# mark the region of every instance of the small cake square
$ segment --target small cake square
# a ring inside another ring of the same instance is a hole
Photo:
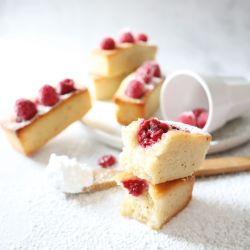
[[[163,183],[164,182],[181,178],[192,175],[197,168],[202,164],[208,149],[210,143],[211,137],[208,133],[204,133],[201,129],[180,123],[169,121],[161,121],[155,118],[147,120],[140,119],[133,122],[122,130],[123,150],[120,156],[120,163],[125,171],[132,173],[140,178],[144,179],[153,184]]]
[[[144,180],[134,176],[128,173],[120,173],[115,178],[118,184],[128,191],[127,195],[122,203],[120,211],[123,216],[129,217],[137,220],[141,222],[146,224],[153,229],[158,230],[173,217],[184,208],[187,206],[192,197],[192,193],[195,177],[191,176],[159,184],[153,185]]]
[[[122,82],[118,90],[115,95],[113,100],[115,104],[116,112],[116,118],[119,123],[123,125],[127,125],[133,121],[137,120],[139,118],[148,118],[154,114],[157,110],[159,106],[159,97],[162,84],[166,78],[161,74],[159,65],[153,61],[148,61],[139,67],[136,71],[125,78]]]

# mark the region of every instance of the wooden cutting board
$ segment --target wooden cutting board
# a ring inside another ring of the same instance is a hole
[[[202,176],[208,176],[217,175],[221,174],[238,172],[250,170],[250,157],[224,157],[220,158],[214,158],[205,160],[200,168],[195,172],[195,176],[199,177]]]

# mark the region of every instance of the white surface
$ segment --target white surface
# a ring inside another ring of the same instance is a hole
[[[152,0],[128,1],[86,1],[46,0],[42,1],[22,0],[0,1],[0,115],[8,114],[8,109],[17,97],[33,95],[43,83],[54,83],[66,77],[71,77],[80,83],[84,83],[86,71],[86,58],[90,50],[103,34],[115,34],[121,27],[129,26],[134,30],[147,32],[152,40],[158,44],[160,48],[158,59],[168,72],[182,68],[188,68],[203,74],[240,75],[250,77],[250,51],[249,47],[250,33],[250,5],[248,0],[235,1],[225,0],[200,1],[196,0],[156,1]],[[88,161],[92,165],[96,164],[97,156],[106,153],[119,153],[87,137],[80,124],[75,124],[51,142],[32,158],[26,158],[15,152],[0,132],[0,249],[142,249],[249,249],[250,201],[249,191],[250,174],[246,173],[201,179],[196,182],[192,201],[189,206],[158,233],[150,230],[140,223],[122,218],[117,210],[124,193],[117,189],[89,195],[65,196],[57,193],[46,185],[44,181],[45,166],[51,153],[64,154],[75,157],[82,162]],[[250,143],[241,147],[222,155],[249,155]]]
[[[76,193],[80,193],[84,187],[88,187],[92,185],[94,180],[94,173],[93,168],[79,162],[74,158],[70,158],[65,155],[61,155],[51,154],[50,159],[49,157],[49,162],[46,168],[46,174],[48,183],[60,192],[69,193],[73,194]]]

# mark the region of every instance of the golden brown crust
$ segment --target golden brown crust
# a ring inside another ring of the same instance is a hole
[[[189,182],[194,184],[195,180],[195,178],[194,176],[191,176],[187,177],[175,180],[164,182],[166,183],[155,184],[157,185],[152,185],[152,195],[157,199],[165,195],[166,193],[167,192],[175,187],[175,186],[182,185],[186,182]]]
[[[116,182],[111,180],[109,181],[108,181],[100,183],[96,183],[92,185],[89,187],[83,188],[82,192],[85,193],[87,193],[99,191],[111,188],[117,186]]]

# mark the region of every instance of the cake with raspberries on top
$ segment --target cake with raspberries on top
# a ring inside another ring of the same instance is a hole
[[[181,178],[192,175],[195,170],[200,166],[204,159],[208,149],[211,140],[211,136],[200,129],[181,123],[169,121],[161,121],[155,118],[147,120],[139,119],[133,122],[122,130],[123,150],[120,156],[120,163],[124,170],[132,173],[140,178],[147,180],[153,184],[157,184],[168,181]]]
[[[11,117],[1,122],[1,125],[11,143],[16,149],[24,154],[29,155],[34,153],[51,139],[72,123],[82,118],[86,112],[91,108],[91,101],[89,92],[86,87],[77,87],[72,79],[66,79],[60,82],[59,81],[57,88],[47,84],[42,87],[39,91],[37,98],[33,100],[25,99],[20,99],[15,102],[15,114]]]
[[[119,123],[123,125],[127,125],[133,121],[139,118],[148,118],[154,114],[157,110],[159,106],[159,100],[160,90],[165,78],[162,74],[160,69],[159,64],[154,61],[147,61],[142,65],[133,73],[126,77],[122,82],[120,86],[113,99],[115,104],[116,114],[116,118]]]
[[[130,32],[124,32],[118,37],[117,41],[111,37],[105,37],[101,42],[99,48],[93,49],[91,53],[90,60],[90,88],[92,96],[96,99],[100,100],[111,99],[119,86],[121,82],[128,74],[132,72],[143,63],[146,61],[154,59],[157,49],[155,45],[148,44],[148,37],[145,33],[140,33],[135,36]]]

